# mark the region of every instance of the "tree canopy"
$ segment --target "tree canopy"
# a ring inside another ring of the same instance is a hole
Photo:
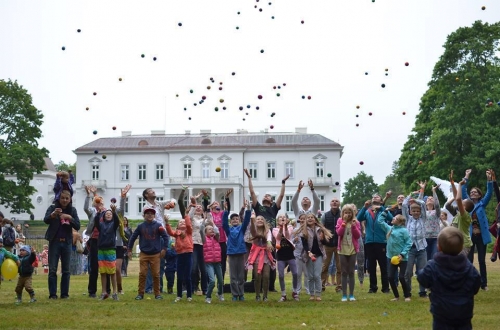
[[[42,136],[41,128],[43,115],[32,103],[32,98],[24,88],[16,82],[0,80],[0,198],[0,204],[10,208],[13,213],[29,212],[33,207],[30,196],[37,190],[29,184],[33,177],[34,173],[41,173],[45,165],[44,157],[48,156],[48,150],[44,148],[39,148],[37,140]],[[15,176],[15,181],[11,180],[8,176]]]
[[[343,200],[342,199],[343,204],[353,203],[360,209],[364,204],[367,199],[371,199],[371,196],[379,191],[379,187],[374,181],[373,176],[367,175],[364,171],[360,171],[355,177],[351,178],[346,182],[344,184],[342,196]]]
[[[395,174],[408,191],[417,189],[416,180],[428,180],[431,175],[447,180],[451,168],[455,170],[456,178],[460,179],[466,169],[473,168],[470,185],[484,187],[486,178],[485,170],[489,168],[500,170],[500,61],[498,55],[500,35],[500,23],[490,24],[477,21],[470,27],[462,27],[449,35],[444,45],[444,52],[434,67],[432,78],[428,84],[428,89],[421,98],[420,107],[413,130],[403,148]],[[430,194],[430,184],[429,186],[425,193]]]
[[[384,183],[379,186],[379,193],[383,198],[388,191],[392,191],[392,196],[386,201],[386,205],[390,205],[396,203],[398,195],[405,194],[404,188],[401,182],[399,181],[394,173],[397,170],[398,166],[397,162],[393,162],[392,173],[386,177]]]
[[[55,166],[56,170],[59,171],[65,171],[67,172],[71,170],[76,179],[76,163],[71,164],[68,164],[63,161],[59,161]]]

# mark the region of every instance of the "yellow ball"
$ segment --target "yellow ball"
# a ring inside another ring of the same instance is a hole
[[[391,264],[396,265],[397,265],[401,262],[400,261],[398,256],[393,256],[391,259]]]
[[[220,167],[216,167],[215,171],[217,172],[221,172],[221,168]]]
[[[11,259],[7,258],[6,258],[3,263],[1,267],[1,271],[2,275],[5,280],[11,280],[15,278],[18,272],[18,267],[15,261]]]

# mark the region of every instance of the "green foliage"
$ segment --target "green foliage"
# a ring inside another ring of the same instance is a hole
[[[48,150],[44,148],[39,148],[37,140],[42,136],[41,128],[43,115],[32,103],[32,98],[24,88],[16,82],[0,80],[0,198],[0,204],[10,208],[13,213],[29,212],[34,207],[31,203],[31,196],[36,190],[30,184],[34,173],[41,173],[45,165],[44,157],[48,156]],[[9,176],[15,176],[15,181],[5,178]]]
[[[342,194],[343,201],[342,199],[343,204],[353,203],[360,208],[364,205],[364,203],[367,199],[371,199],[371,196],[379,191],[379,187],[374,181],[373,176],[367,175],[364,171],[360,171],[355,177],[351,178],[346,182],[344,184],[344,191]]]
[[[451,169],[455,169],[456,178],[461,178],[466,168],[472,168],[475,174],[471,176],[470,186],[484,187],[485,170],[489,168],[500,170],[500,108],[497,104],[500,100],[500,60],[497,55],[500,37],[500,23],[490,24],[477,21],[470,27],[462,27],[449,35],[444,45],[445,51],[435,66],[429,88],[421,98],[420,109],[415,125],[402,151],[395,174],[408,191],[417,189],[415,182],[419,180],[427,180],[432,175],[446,179]],[[491,99],[492,105],[487,107],[487,99]],[[431,195],[430,185],[425,194]]]
[[[384,183],[379,186],[379,193],[383,198],[388,191],[392,191],[392,197],[386,201],[386,205],[391,205],[395,203],[398,195],[404,194],[404,188],[401,182],[396,178],[395,172],[398,167],[398,163],[393,161],[392,173],[386,177]]]
[[[75,177],[75,181],[76,179],[76,163],[71,164],[67,164],[63,161],[61,161],[55,165],[56,170],[59,171],[64,171],[69,172],[67,171],[72,171],[72,172]]]

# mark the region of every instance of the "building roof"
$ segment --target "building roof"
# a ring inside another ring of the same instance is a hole
[[[74,152],[78,154],[96,150],[138,150],[171,149],[215,148],[232,147],[274,147],[278,148],[289,147],[315,147],[339,149],[344,149],[341,145],[319,134],[309,134],[301,132],[297,133],[270,133],[266,132],[254,133],[249,133],[240,129],[237,133],[212,133],[207,130],[197,134],[192,134],[188,131],[184,134],[166,134],[162,131],[152,131],[152,135],[131,135],[130,132],[122,132],[122,136],[118,137],[114,137],[100,138],[82,146],[77,148]]]
[[[44,169],[45,170],[52,171],[56,172],[56,170],[55,166],[52,161],[49,157],[44,157],[45,164]]]

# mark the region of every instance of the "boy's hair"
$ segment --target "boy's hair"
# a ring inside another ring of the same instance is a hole
[[[414,208],[422,209],[421,208],[420,204],[416,203],[418,202],[412,202],[410,205],[410,210]]]
[[[466,211],[470,213],[474,208],[474,204],[472,200],[468,199],[464,200],[463,199],[463,204]]]
[[[69,173],[66,171],[59,171],[60,176],[63,177],[69,177]]]
[[[445,254],[454,256],[459,254],[463,250],[464,240],[464,236],[462,232],[458,229],[454,227],[449,226],[444,228],[440,233],[438,237],[438,245],[441,252]]]
[[[230,215],[230,220],[231,220],[235,217],[239,217],[239,214],[235,213],[234,213]]]

